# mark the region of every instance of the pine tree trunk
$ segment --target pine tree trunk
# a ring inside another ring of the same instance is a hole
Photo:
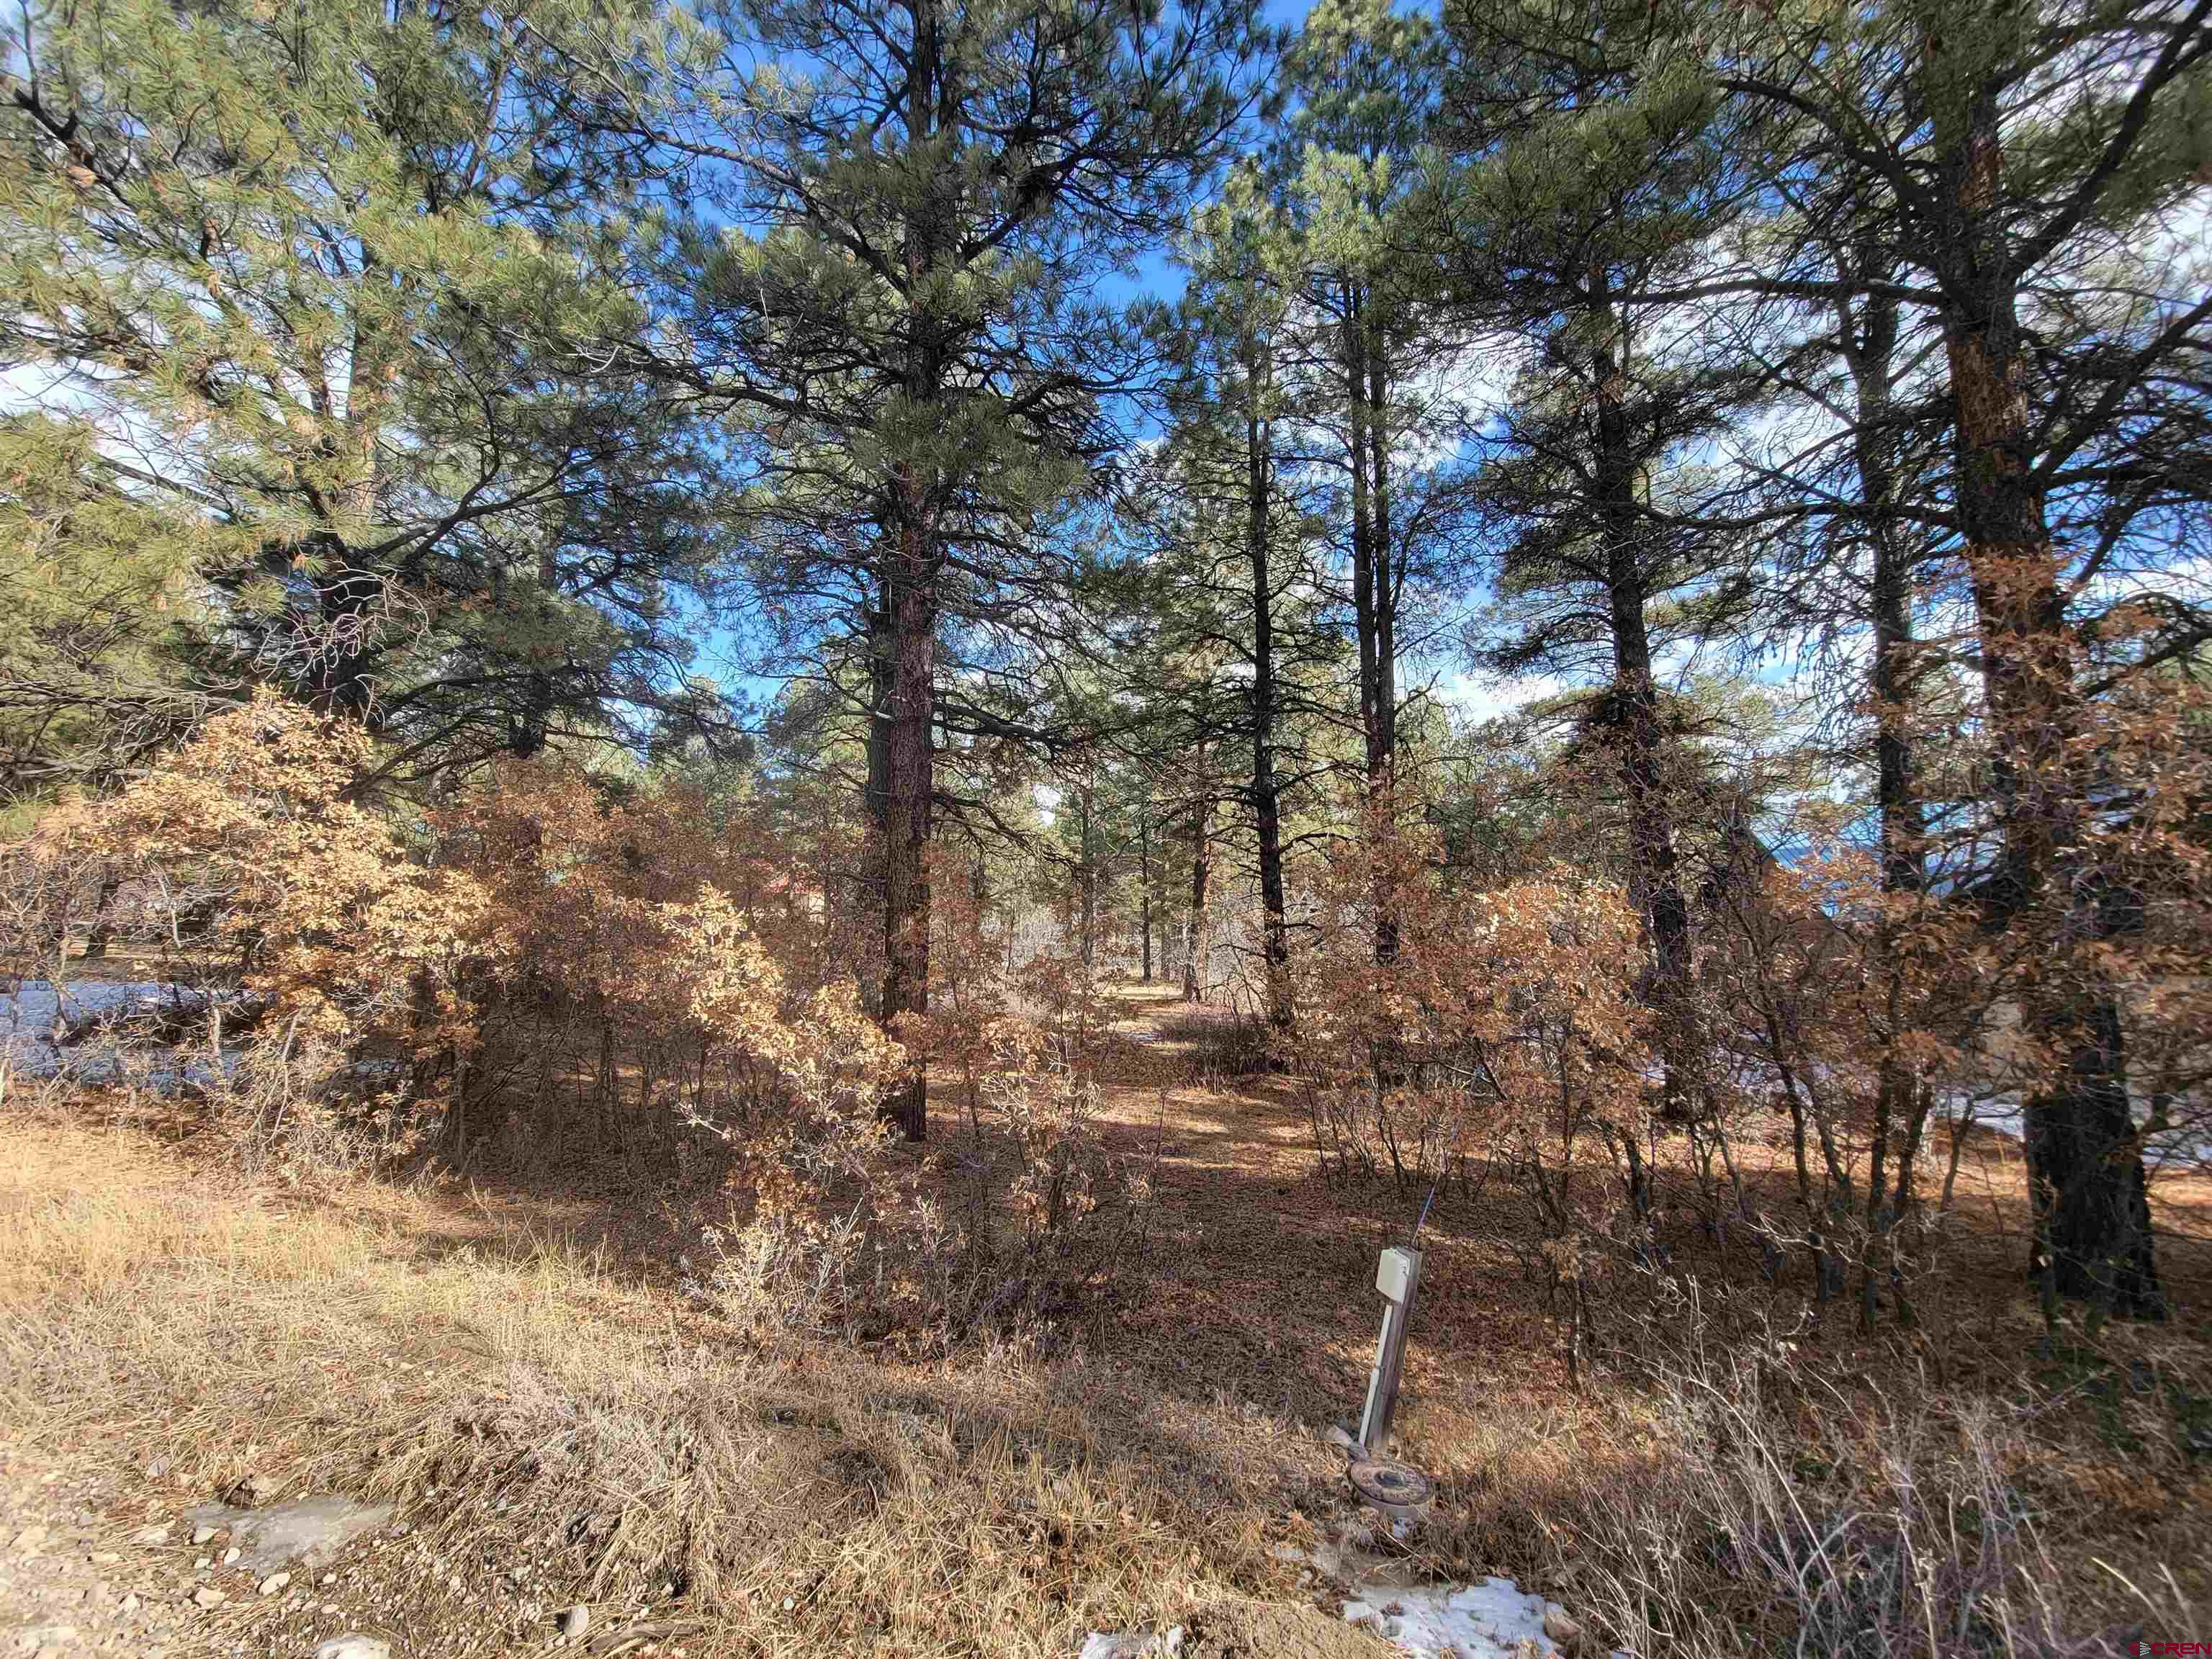
[[[2114,933],[2115,896],[2073,871],[2091,787],[2079,746],[2088,721],[2073,661],[2061,569],[2034,465],[2037,420],[2027,390],[2028,345],[2019,323],[2016,275],[2002,219],[2001,133],[1994,87],[1939,85],[1929,100],[1950,215],[1930,250],[1944,289],[1943,337],[1955,408],[1956,498],[1979,635],[1986,698],[1997,750],[1995,783],[2005,844],[1990,913],[2007,926],[2044,902],[2065,907],[2021,1001],[2024,1032],[2064,1062],[2026,1102],[2027,1149],[2036,1212],[2034,1271],[2049,1290],[2127,1316],[2163,1318],[2166,1304],[2155,1267],[2142,1156],[2133,1127],[2118,1000],[2094,948]],[[1934,66],[1944,64],[1943,43],[1932,36],[1927,48]]]
[[[1395,786],[1396,694],[1395,625],[1400,576],[1394,542],[1389,458],[1389,362],[1379,342],[1367,354],[1370,416],[1367,424],[1372,477],[1371,506],[1372,569],[1375,651],[1374,736],[1369,745],[1369,773],[1386,790]]]
[[[1287,1030],[1292,1023],[1289,984],[1286,904],[1280,842],[1279,804],[1274,767],[1275,668],[1273,663],[1268,511],[1271,486],[1264,426],[1257,412],[1258,388],[1249,375],[1251,404],[1247,416],[1249,516],[1248,550],[1252,574],[1254,666],[1252,696],[1253,775],[1252,794],[1257,828],[1268,1019],[1278,1030]]]
[[[1643,572],[1637,558],[1641,520],[1636,496],[1636,463],[1625,403],[1627,365],[1614,356],[1621,331],[1601,272],[1594,272],[1594,313],[1601,343],[1594,355],[1597,413],[1592,484],[1604,540],[1614,674],[1613,726],[1627,801],[1632,886],[1647,921],[1654,959],[1650,1002],[1659,1017],[1666,1109],[1670,1116],[1686,1116],[1692,1043],[1691,945],[1688,911],[1678,874],[1672,801],[1666,775],[1668,746],[1652,666]]]
[[[1352,486],[1354,617],[1359,661],[1359,693],[1367,787],[1370,810],[1387,813],[1394,786],[1395,694],[1394,623],[1395,587],[1392,576],[1388,459],[1387,376],[1379,342],[1370,338],[1370,310],[1359,283],[1348,278],[1344,284],[1344,362]],[[1399,927],[1395,896],[1384,890],[1379,875],[1374,897],[1373,953],[1377,963],[1388,963],[1397,954]]]
[[[866,744],[866,777],[864,785],[864,819],[866,839],[862,852],[861,883],[866,915],[880,920],[887,915],[886,861],[890,832],[891,703],[895,650],[891,625],[890,595],[894,580],[896,549],[887,539],[876,579],[876,592],[866,606],[865,616],[869,656],[869,718]],[[879,963],[875,973],[863,975],[867,1011],[880,1021],[884,1018],[882,1002],[883,978]]]
[[[1185,1002],[1202,1002],[1206,990],[1205,964],[1209,948],[1207,918],[1207,895],[1210,860],[1210,803],[1202,794],[1193,812],[1192,848],[1188,904],[1184,931],[1184,963],[1182,996]]]
[[[1141,983],[1150,984],[1152,978],[1152,892],[1150,884],[1149,847],[1149,816],[1140,816],[1140,863],[1139,866]]]
[[[1856,387],[1854,452],[1870,554],[1869,613],[1874,644],[1869,689],[1875,712],[1880,848],[1882,888],[1893,895],[1917,891],[1924,884],[1925,817],[1914,781],[1911,711],[1913,682],[1910,559],[1898,523],[1891,400],[1900,310],[1893,295],[1872,295],[1856,320],[1845,305],[1840,313],[1844,356]],[[1905,998],[1905,975],[1893,924],[1884,921],[1879,945],[1885,986],[1887,1029],[1878,1067],[1872,1154],[1865,1202],[1866,1255],[1861,1265],[1862,1323],[1870,1327],[1876,1313],[1879,1261],[1873,1241],[1889,1238],[1905,1218],[1911,1174],[1911,1150],[1917,1146],[1929,1103],[1924,1086],[1900,1047]],[[1894,1185],[1885,1176],[1892,1138],[1902,1135],[1904,1146],[1894,1160]]]
[[[1093,790],[1087,781],[1078,792],[1080,837],[1080,861],[1079,873],[1080,910],[1080,956],[1086,971],[1094,966],[1096,911],[1096,869],[1093,854],[1094,822]]]
[[[891,501],[896,543],[893,575],[887,597],[891,646],[886,768],[884,904],[885,957],[881,1018],[888,1029],[906,1013],[926,1017],[928,1009],[931,896],[927,856],[933,799],[933,702],[940,530],[935,475],[911,456],[901,456],[891,466]],[[937,320],[928,307],[943,224],[926,206],[904,226],[903,252],[908,332],[903,391],[910,406],[933,407],[944,398],[944,349]],[[916,141],[940,129],[937,0],[918,0],[914,8],[914,40],[905,88],[909,137]],[[919,1059],[879,1109],[912,1141],[927,1137],[927,1062]]]
[[[380,574],[355,566],[348,538],[375,522],[380,511],[379,480],[381,441],[394,397],[397,365],[381,323],[356,317],[354,327],[346,410],[338,447],[351,474],[331,495],[336,520],[307,538],[321,566],[317,576],[319,635],[314,643],[312,675],[318,702],[330,710],[367,721],[374,713],[374,690],[369,674],[374,657],[368,630],[385,585]],[[373,255],[363,254],[364,279],[380,269]]]
[[[1899,304],[1893,295],[1869,296],[1863,317],[1855,327],[1846,311],[1847,361],[1854,379],[1856,407],[1853,443],[1872,563],[1869,606],[1875,647],[1870,670],[1870,690],[1875,710],[1878,799],[1883,884],[1889,891],[1917,890],[1922,884],[1925,817],[1914,786],[1911,710],[1914,639],[1910,611],[1912,568],[1898,526],[1892,421],[1893,359],[1899,332]]]
[[[936,621],[933,587],[933,516],[918,509],[916,523],[902,526],[901,580],[891,596],[895,647],[887,736],[886,829],[884,852],[884,975],[881,1015],[886,1028],[894,1028],[901,1014],[927,1015],[931,896],[927,857],[933,792],[933,725]],[[920,1141],[927,1133],[927,1074],[920,1062],[886,1099],[881,1109],[908,1139]]]
[[[1367,347],[1358,283],[1347,278],[1342,287],[1344,320],[1342,333],[1351,483],[1352,592],[1358,663],[1358,691],[1367,769],[1371,782],[1382,754],[1378,700],[1378,677],[1373,511],[1370,482]]]
[[[1371,711],[1366,755],[1369,793],[1382,812],[1395,814],[1396,693],[1395,626],[1398,587],[1393,539],[1389,453],[1388,363],[1382,341],[1370,340],[1366,352],[1367,395],[1370,409],[1366,427],[1372,483],[1370,498],[1370,613],[1374,636]],[[1395,894],[1383,890],[1376,895],[1375,957],[1380,963],[1393,961],[1397,954],[1400,929]]]

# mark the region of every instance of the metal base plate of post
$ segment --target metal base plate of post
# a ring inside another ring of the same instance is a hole
[[[1393,1522],[1419,1520],[1433,1494],[1431,1482],[1421,1472],[1395,1460],[1371,1455],[1352,1457],[1346,1475],[1356,1498],[1363,1504],[1376,1510]]]

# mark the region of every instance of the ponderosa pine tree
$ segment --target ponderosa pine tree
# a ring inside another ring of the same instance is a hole
[[[1374,0],[1325,0],[1309,14],[1284,63],[1296,94],[1274,165],[1291,240],[1277,257],[1297,266],[1304,318],[1310,325],[1309,416],[1339,447],[1345,480],[1340,521],[1358,666],[1358,714],[1370,811],[1391,813],[1401,703],[1400,619],[1416,574],[1434,577],[1436,544],[1449,534],[1456,495],[1449,466],[1398,464],[1407,447],[1446,451],[1460,412],[1449,405],[1453,314],[1424,283],[1408,202],[1420,181],[1423,148],[1441,86],[1442,43],[1435,20]],[[1378,892],[1373,918],[1378,961],[1395,952],[1395,902]]]
[[[1650,79],[1650,9],[1598,0],[1565,11],[1511,0],[1470,0],[1445,9],[1454,64],[1443,130],[1457,163],[1427,193],[1442,289],[1470,318],[1489,325],[1516,363],[1510,392],[1485,434],[1474,497],[1487,519],[1495,631],[1481,654],[1498,671],[1598,678],[1605,689],[1584,717],[1617,765],[1625,798],[1632,891],[1649,927],[1670,1112],[1686,1113],[1693,1054],[1691,916],[1678,862],[1674,733],[1657,665],[1668,641],[1707,629],[1741,599],[1742,538],[1711,527],[1703,493],[1723,486],[1698,465],[1704,447],[1730,429],[1764,384],[1765,371],[1704,338],[1684,307],[1645,302],[1645,291],[1702,267],[1705,244],[1729,222],[1737,191],[1711,89],[1688,68]]]
[[[0,480],[0,759],[6,792],[30,810],[69,787],[100,787],[113,782],[197,720],[210,691],[236,691],[236,682],[213,686],[191,671],[191,642],[209,628],[197,576],[219,533],[212,520],[194,514],[179,526],[106,469],[86,424],[28,412],[9,417],[0,431],[0,452],[9,470]]]
[[[1918,374],[1931,343],[1899,298],[1906,261],[1893,242],[1899,225],[1879,179],[1773,170],[1774,156],[1789,157],[1801,130],[1785,120],[1738,130],[1750,204],[1726,246],[1758,283],[1697,302],[1726,307],[1730,337],[1760,361],[1778,393],[1764,420],[1725,439],[1725,454],[1750,487],[1729,510],[1766,550],[1763,590],[1741,618],[1741,648],[1794,657],[1808,711],[1845,779],[1872,781],[1865,807],[1888,907],[1869,906],[1878,934],[1865,956],[1887,979],[1884,1023],[1864,1035],[1879,1050],[1867,1182],[1822,1139],[1825,1212],[1811,1226],[1822,1297],[1841,1291],[1843,1260],[1833,1242],[1863,1235],[1862,1316],[1875,1315],[1879,1246],[1912,1211],[1916,1154],[1936,1103],[1905,1029],[1909,975],[1903,925],[1929,887],[1929,813],[1921,775],[1925,659],[1915,635],[1924,583],[1940,555],[1942,416]],[[1753,882],[1735,882],[1715,914],[1744,944],[1784,926]],[[1771,1006],[1766,1045],[1804,1139],[1807,1111]],[[1802,1155],[1800,1196],[1814,1202]]]
[[[1859,1224],[1870,1243],[1861,1265],[1861,1319],[1870,1325],[1878,1310],[1877,1243],[1891,1239],[1914,1209],[1917,1155],[1936,1103],[1923,1068],[1910,1054],[1908,921],[1930,886],[1930,815],[1923,750],[1928,666],[1916,627],[1927,580],[1940,555],[1942,414],[1914,384],[1910,364],[1928,345],[1906,335],[1907,313],[1896,291],[1905,261],[1886,240],[1896,230],[1894,216],[1814,191],[1790,227],[1808,240],[1814,270],[1835,286],[1826,302],[1810,302],[1808,318],[1827,319],[1832,359],[1782,368],[1815,432],[1811,444],[1791,447],[1769,479],[1780,501],[1802,511],[1802,536],[1784,535],[1774,605],[1779,626],[1833,645],[1849,659],[1841,684],[1849,736],[1862,750],[1871,728],[1875,852],[1887,907],[1875,912],[1870,959],[1880,976],[1881,1029],[1868,1169]],[[1838,1237],[1856,1194],[1831,1159],[1830,1216],[1822,1237]],[[1839,189],[1865,188],[1869,181],[1844,179]]]
[[[1285,1034],[1294,1027],[1284,810],[1285,793],[1306,780],[1295,736],[1297,720],[1324,711],[1312,688],[1316,672],[1332,653],[1318,611],[1323,588],[1291,443],[1297,404],[1283,362],[1291,348],[1295,292],[1279,258],[1286,229],[1256,169],[1234,173],[1222,198],[1200,215],[1184,252],[1191,279],[1176,318],[1187,354],[1187,370],[1172,401],[1169,535],[1177,545],[1162,602],[1181,614],[1167,626],[1171,636],[1222,648],[1211,660],[1242,692],[1236,734],[1249,761],[1246,791],[1256,848],[1265,1004],[1270,1025]]]
[[[1863,694],[1874,732],[1875,831],[1881,889],[1897,908],[1876,918],[1874,957],[1881,975],[1884,1017],[1863,1220],[1869,1240],[1889,1239],[1911,1209],[1917,1155],[1934,1102],[1903,1041],[1910,983],[1900,915],[1928,884],[1929,818],[1919,750],[1923,667],[1916,635],[1915,607],[1934,539],[1906,507],[1927,475],[1924,435],[1902,390],[1905,379],[1901,307],[1887,286],[1896,275],[1897,259],[1871,234],[1832,250],[1840,290],[1833,303],[1835,353],[1847,379],[1850,481],[1843,511],[1829,516],[1820,539],[1842,550],[1869,647]],[[1861,1273],[1861,1322],[1871,1325],[1877,1306],[1876,1250],[1869,1248]]]
[[[2095,945],[2125,928],[2129,900],[2081,859],[2095,811],[2094,759],[2085,752],[2077,650],[2066,625],[2071,559],[2052,535],[2043,470],[2052,459],[2034,392],[2033,347],[2018,298],[2021,281],[2088,219],[2137,216],[2144,192],[2170,199],[2201,178],[2202,158],[2152,122],[2191,91],[2182,77],[2212,57],[2212,19],[2203,6],[2159,20],[2133,15],[2124,38],[2101,9],[2052,7],[2050,22],[2087,58],[2125,52],[2131,72],[2118,78],[2108,63],[2075,83],[2085,106],[2022,146],[2043,189],[2028,200],[2006,180],[2007,121],[2022,122],[2021,101],[2051,97],[2044,79],[2051,49],[2043,7],[2003,3],[1923,16],[1917,92],[1933,128],[1932,179],[1907,199],[1913,222],[1929,234],[1922,255],[1943,297],[1939,307],[1954,403],[1956,502],[1999,758],[1995,775],[2006,849],[1993,908],[2008,921],[2063,886],[2062,959],[2030,981],[2021,1013],[2029,1031],[2063,1060],[2049,1087],[2027,1104],[2042,1272],[2053,1288],[2130,1316],[2163,1316],[2117,996],[2095,960]],[[2152,327],[2149,355],[2166,356],[2176,333],[2200,332],[2212,319],[2212,300]],[[2127,395],[2128,376],[2106,371],[2105,398]]]
[[[661,136],[699,161],[718,216],[689,231],[679,301],[698,356],[666,366],[723,401],[769,483],[759,515],[786,562],[784,586],[803,592],[841,585],[859,601],[871,664],[885,966],[880,1012],[888,1025],[927,1011],[931,841],[946,629],[968,614],[1010,617],[1034,599],[1033,580],[1050,565],[1035,532],[1087,487],[1090,465],[1112,447],[1100,400],[1124,386],[1140,337],[1089,293],[1116,262],[1174,220],[1220,157],[1255,94],[1248,74],[1260,41],[1254,0],[1206,0],[1180,7],[1072,0],[1019,6],[929,1],[742,0],[708,14],[731,45],[684,86],[679,116]],[[920,1069],[885,1108],[912,1139],[927,1133],[927,1078]]]
[[[1244,590],[1231,593],[1221,580],[1218,505],[1191,493],[1200,476],[1171,441],[1132,459],[1113,516],[1128,553],[1097,568],[1087,603],[1115,634],[1120,644],[1111,660],[1111,681],[1121,712],[1119,742],[1143,772],[1152,819],[1152,856],[1158,877],[1156,913],[1164,940],[1172,928],[1182,964],[1182,1000],[1201,1001],[1209,992],[1218,810],[1235,794],[1234,768],[1223,757],[1243,750],[1249,711],[1248,684],[1239,678],[1244,631],[1236,620]],[[1170,878],[1170,849],[1179,845],[1183,861],[1178,878]]]
[[[644,319],[622,283],[624,205],[650,175],[650,160],[617,123],[647,82],[634,15],[595,5],[459,12],[325,0],[178,9],[132,3],[31,9],[9,36],[0,133],[0,280],[13,297],[0,342],[49,419],[82,434],[82,495],[110,491],[143,507],[136,559],[166,562],[173,606],[164,630],[185,687],[210,692],[259,678],[370,720],[399,741],[389,763],[412,771],[539,744],[563,726],[606,732],[627,709],[712,714],[687,679],[672,590],[703,578],[715,489],[680,416],[613,366]],[[38,440],[18,423],[0,441],[24,465]]]

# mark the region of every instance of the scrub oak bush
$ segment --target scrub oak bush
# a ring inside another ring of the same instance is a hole
[[[1012,1016],[997,957],[952,903],[942,923],[967,939],[935,1022],[908,1022],[911,1053],[864,1012],[854,978],[838,974],[835,919],[793,901],[789,876],[684,790],[616,793],[574,767],[544,759],[496,765],[428,808],[361,798],[379,756],[368,733],[270,696],[226,714],[118,797],[52,814],[33,839],[8,851],[9,942],[22,962],[66,964],[71,945],[104,928],[186,992],[204,1030],[146,1034],[150,1060],[257,1171],[305,1181],[366,1164],[611,1159],[694,1205],[719,1205],[724,1223],[707,1237],[709,1288],[729,1308],[778,1326],[904,1327],[948,1342],[983,1324],[1051,1322],[1109,1272],[1142,1205],[1145,1184],[1103,1148],[1093,1088],[1072,1069],[1097,1021],[1087,980],[1049,1004],[1042,1026]],[[968,1084],[971,1135],[932,1170],[892,1146],[878,1109],[889,1088],[921,1054]]]
[[[1655,1130],[1647,1085],[1655,1064],[1636,988],[1642,949],[1638,917],[1621,892],[1562,871],[1483,891],[1449,881],[1434,837],[1375,813],[1355,853],[1337,859],[1316,884],[1316,944],[1301,962],[1296,1053],[1323,1170],[1340,1184],[1389,1173],[1401,1185],[1455,1184],[1466,1190],[1501,1174],[1520,1191],[1536,1224],[1521,1241],[1528,1269],[1546,1282],[1575,1364],[1588,1340],[1591,1285],[1610,1264],[1644,1249]]]
[[[210,720],[201,734],[115,798],[52,814],[11,867],[33,872],[64,856],[99,866],[73,886],[135,896],[131,913],[100,917],[168,979],[191,986],[210,1010],[218,1064],[188,1079],[256,1159],[301,1138],[381,1159],[430,1149],[463,1164],[488,1146],[648,1150],[804,1161],[793,1148],[872,1122],[874,1100],[902,1058],[842,988],[791,980],[755,936],[739,891],[745,860],[702,833],[705,814],[674,795],[608,804],[580,771],[548,763],[509,764],[428,812],[366,805],[354,792],[377,757],[368,733],[268,696]]]
[[[1648,1128],[1644,1096],[1650,1055],[1635,988],[1640,948],[1637,917],[1621,893],[1563,871],[1482,891],[1446,880],[1437,842],[1425,831],[1383,824],[1331,865],[1317,883],[1313,948],[1300,959],[1296,1063],[1306,1083],[1322,1160],[1338,1180],[1388,1170],[1402,1183],[1465,1176],[1473,1155],[1506,1156],[1526,1167],[1559,1233],[1587,1224],[1586,1201],[1563,1171],[1577,1143],[1593,1139],[1617,1147],[1626,1170],[1638,1167]],[[1377,915],[1391,917],[1388,956],[1376,950]]]
[[[1055,1037],[1020,1018],[1002,1017],[976,1042],[980,1111],[918,1164],[901,1164],[879,1132],[787,1146],[793,1155],[781,1168],[750,1174],[751,1211],[733,1202],[728,1224],[702,1231],[705,1267],[696,1287],[728,1314],[757,1325],[876,1338],[896,1332],[907,1349],[935,1353],[988,1334],[1052,1340],[1108,1291],[1143,1237],[1152,1185],[1148,1166],[1109,1151],[1098,1127],[1097,1087],[1058,1054]]]

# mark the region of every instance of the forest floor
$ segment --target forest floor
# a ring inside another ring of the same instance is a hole
[[[1155,1170],[1151,1221],[1109,1299],[1054,1342],[962,1347],[945,1358],[772,1334],[732,1321],[681,1289],[700,1220],[623,1170],[563,1171],[559,1180],[403,1187],[363,1181],[313,1198],[243,1182],[179,1126],[118,1107],[105,1122],[40,1103],[10,1106],[0,1178],[0,1639],[26,1651],[305,1656],[345,1632],[384,1639],[396,1656],[550,1653],[1075,1655],[1090,1631],[1188,1629],[1188,1654],[1387,1655],[1393,1650],[1334,1618],[1346,1585],[1312,1557],[1358,1534],[1328,1425],[1356,1419],[1375,1336],[1375,1254],[1408,1237],[1425,1194],[1383,1179],[1348,1192],[1322,1179],[1294,1085],[1217,1070],[1218,1015],[1127,987],[1100,1069],[1108,1137]],[[1936,1397],[1997,1401],[2033,1453],[2014,1474],[2054,1527],[2096,1613],[2124,1621],[2127,1599],[2089,1564],[2171,1569],[2179,1601],[2212,1612],[2212,1267],[2202,1246],[2168,1252],[2173,1322],[2047,1345],[2022,1275],[2018,1146],[1974,1130],[1961,1158],[1958,1224],[1912,1328],[1860,1336],[1844,1309],[1813,1323],[1796,1263],[1769,1284],[1754,1245],[1662,1217],[1675,1271],[1701,1285],[1697,1310],[1656,1315],[1642,1284],[1599,1287],[1595,1337],[1650,1364],[1577,1380],[1507,1188],[1439,1194],[1420,1237],[1425,1255],[1395,1449],[1437,1481],[1435,1512],[1403,1570],[1449,1581],[1502,1573],[1584,1615],[1606,1595],[1595,1524],[1628,1495],[1673,1478],[1663,1398],[1649,1377],[1711,1346],[1786,1337],[1843,1418],[1878,1425],[1887,1406]],[[252,1480],[264,1505],[330,1494],[393,1512],[272,1590],[194,1510]],[[2174,1233],[2212,1238],[2212,1178],[2163,1182],[2161,1219]],[[1771,1133],[1745,1151],[1745,1179],[1779,1206],[1787,1153]],[[939,1152],[973,1132],[949,1104],[939,1113]]]

